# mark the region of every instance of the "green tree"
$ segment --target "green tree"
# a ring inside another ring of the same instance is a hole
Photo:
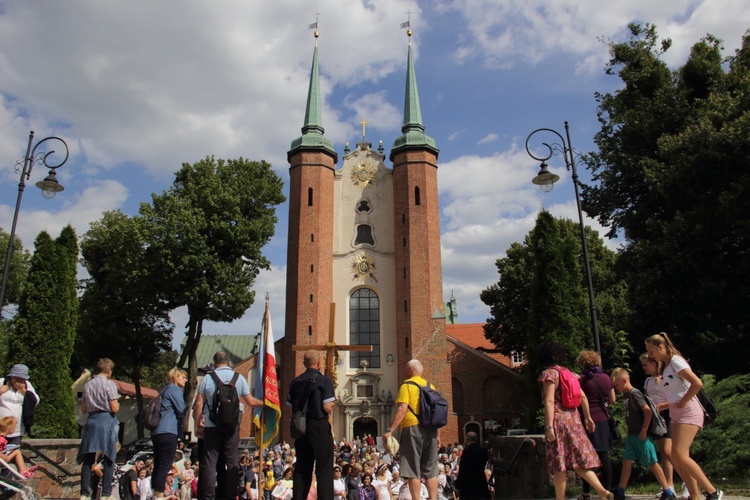
[[[654,26],[631,25],[631,41],[609,45],[612,57],[606,72],[618,75],[626,85],[613,94],[598,95],[601,129],[594,138],[599,150],[584,159],[597,183],[584,189],[583,197],[586,212],[612,227],[612,233],[622,232],[626,240],[620,261],[622,275],[627,282],[633,320],[628,330],[639,334],[631,339],[634,345],[642,345],[644,335],[663,330],[672,333],[677,343],[690,355],[693,366],[699,371],[708,369],[720,377],[749,370],[750,363],[744,354],[750,315],[743,300],[750,292],[750,210],[750,202],[745,194],[750,186],[750,121],[746,112],[750,105],[750,35],[746,34],[740,50],[724,65],[720,41],[709,35],[694,45],[685,65],[672,72],[658,56],[670,46],[665,41],[657,51],[658,37]]]
[[[14,236],[14,243],[9,266],[9,271],[3,304],[0,304],[0,311],[4,310],[8,304],[16,304],[19,300],[30,264],[31,254],[28,249],[24,249],[20,237]],[[9,244],[9,235],[0,227],[0,251],[3,259],[5,258]]]
[[[499,276],[499,280],[481,292],[480,299],[490,307],[491,314],[484,327],[486,338],[495,344],[504,354],[509,355],[513,352],[527,352],[533,350],[529,334],[529,316],[532,280],[537,271],[536,264],[538,256],[533,247],[532,239],[537,226],[525,238],[523,243],[513,243],[504,257],[496,261]],[[603,240],[589,226],[585,230],[589,252],[602,348],[604,366],[622,366],[625,357],[623,350],[627,351],[622,331],[629,320],[629,309],[627,303],[627,288],[617,272],[617,254],[606,247]],[[593,348],[593,338],[591,333],[585,277],[580,270],[582,255],[578,223],[567,219],[559,219],[554,222],[565,230],[566,235],[574,236],[569,242],[579,266],[580,283],[578,288],[585,298],[586,310],[581,320],[586,322],[585,330],[589,334],[583,336],[586,348]]]
[[[35,251],[31,259],[27,281],[20,299],[13,332],[9,337],[9,349],[8,364],[21,363],[28,365],[34,386],[41,397],[35,416],[34,432],[41,437],[56,438],[71,438],[77,436],[77,427],[74,421],[75,401],[70,389],[72,382],[69,371],[73,347],[78,305],[76,290],[77,276],[76,264],[78,251],[76,233],[68,225],[54,242],[47,232],[40,233],[35,242]]]
[[[91,277],[84,281],[85,290],[81,299],[81,313],[76,344],[76,365],[81,368],[94,366],[98,358],[107,357],[115,362],[119,378],[129,380],[135,385],[138,410],[144,408],[140,389],[142,378],[159,363],[163,351],[171,348],[173,326],[169,318],[169,307],[161,297],[159,284],[155,279],[154,260],[142,230],[143,220],[137,217],[129,217],[118,211],[105,212],[100,221],[92,223],[90,230],[83,237],[81,246],[82,262]],[[143,436],[143,429],[138,421],[139,436]]]
[[[557,340],[567,347],[571,366],[579,352],[585,348],[592,349],[594,344],[590,323],[590,314],[586,290],[587,286],[582,269],[582,252],[579,223],[564,219],[555,219],[547,211],[539,213],[535,227],[525,238],[523,244],[513,243],[504,257],[496,261],[500,279],[481,293],[481,300],[490,306],[492,315],[485,324],[485,336],[508,356],[513,352],[526,352],[529,363],[525,368],[529,386],[526,419],[530,424],[536,421],[535,416],[540,408],[536,378],[540,370],[534,355],[537,345],[546,340]],[[627,306],[625,300],[625,288],[615,271],[616,254],[605,247],[599,234],[585,227],[599,317],[599,326],[605,366],[621,365],[623,359],[629,352],[624,345],[622,326],[627,320]]]
[[[269,262],[262,253],[262,248],[273,235],[277,219],[274,207],[284,201],[281,179],[265,161],[225,160],[208,157],[192,165],[184,163],[170,190],[152,197],[152,205],[142,204],[140,212],[146,223],[149,250],[154,257],[158,277],[171,308],[186,306],[189,317],[186,335],[186,347],[177,365],[184,366],[187,361],[190,376],[185,392],[187,401],[194,396],[197,368],[195,353],[201,336],[203,321],[230,322],[241,317],[254,301],[254,293],[251,288],[260,270],[269,268]]]

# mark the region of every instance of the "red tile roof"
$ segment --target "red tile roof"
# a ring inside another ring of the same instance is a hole
[[[446,324],[446,334],[467,345],[473,348],[483,352],[497,361],[509,367],[513,367],[512,361],[509,357],[497,352],[497,347],[484,337],[483,323],[471,323],[467,324]]]
[[[116,384],[119,394],[126,396],[130,396],[135,397],[136,393],[134,384],[121,381],[114,379],[110,379]],[[152,399],[158,395],[158,391],[153,389],[147,388],[141,386],[141,393],[144,399]]]

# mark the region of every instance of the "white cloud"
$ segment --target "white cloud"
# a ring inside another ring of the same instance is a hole
[[[480,145],[492,142],[495,142],[499,140],[499,136],[498,135],[493,133],[490,133],[486,135],[486,136],[479,140],[478,144]]]

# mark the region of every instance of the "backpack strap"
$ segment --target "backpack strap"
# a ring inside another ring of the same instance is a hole
[[[223,383],[216,373],[213,371],[210,372],[211,377],[213,380],[216,387],[216,390],[218,390],[219,386]]]
[[[236,387],[236,383],[239,377],[239,373],[235,372],[234,371],[234,375],[230,383],[234,387]]]
[[[421,392],[422,386],[413,381],[406,381],[405,384],[410,384],[416,386]],[[407,404],[407,407],[411,412],[414,416],[418,418],[418,414]],[[425,387],[429,387],[429,383],[428,381]]]

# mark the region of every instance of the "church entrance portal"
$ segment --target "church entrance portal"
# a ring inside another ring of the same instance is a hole
[[[373,438],[377,438],[378,434],[378,429],[377,420],[371,417],[363,417],[356,419],[353,425],[353,436],[354,438],[358,437],[362,440],[367,434],[371,434]]]

